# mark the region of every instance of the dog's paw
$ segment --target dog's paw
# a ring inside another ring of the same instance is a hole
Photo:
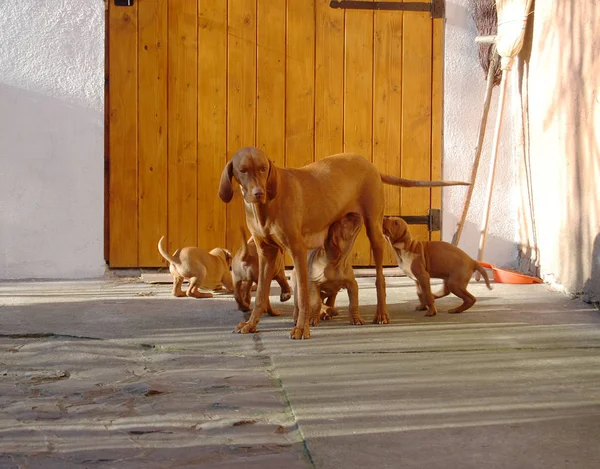
[[[426,317],[432,317],[437,315],[437,310],[436,308],[432,308],[432,309],[427,311],[425,314]]]
[[[447,312],[450,314],[459,314],[463,311],[458,310],[458,308],[454,309],[452,309]]]
[[[236,327],[234,330],[234,333],[239,333],[246,334],[256,332],[256,325],[253,325],[248,322],[240,322]]]
[[[279,310],[274,309],[271,309],[267,310],[268,315],[273,316],[280,316],[281,314]]]
[[[327,307],[326,310],[327,314],[332,317],[338,316],[339,315],[339,311],[336,308],[332,307]]]
[[[423,311],[427,310],[427,306],[425,305],[421,305],[421,304],[415,307],[415,311]]]
[[[285,302],[292,298],[291,297],[291,292],[281,292],[280,296],[280,300],[281,302]]]
[[[389,314],[386,310],[386,312],[377,312],[375,318],[373,319],[373,323],[376,324],[390,324],[390,319]]]
[[[358,315],[352,316],[349,320],[349,324],[352,325],[364,325],[365,323],[365,322],[361,316],[357,314]]]
[[[294,340],[306,339],[310,339],[310,329],[307,327],[304,328],[294,327],[291,332],[290,334],[290,338]]]

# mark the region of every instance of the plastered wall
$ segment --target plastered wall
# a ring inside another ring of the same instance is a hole
[[[0,279],[99,277],[104,272],[103,249],[103,148],[104,2],[100,0],[1,0],[0,5],[0,163]]]

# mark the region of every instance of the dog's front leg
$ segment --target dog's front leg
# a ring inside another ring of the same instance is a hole
[[[305,249],[298,249],[291,253],[294,264],[296,284],[296,289],[294,295],[298,303],[298,317],[295,326],[292,330],[290,336],[293,339],[310,339],[310,308],[308,280],[308,274],[307,253]]]
[[[259,266],[258,285],[256,294],[254,307],[248,322],[240,322],[234,332],[245,333],[251,333],[256,331],[257,326],[264,311],[270,308],[269,300],[270,286],[276,265],[276,261],[278,250],[276,246],[270,245],[258,239],[255,239],[259,260]]]
[[[358,306],[359,298],[359,289],[357,281],[355,279],[351,279],[346,285],[347,290],[349,299],[349,310],[348,312],[349,324],[354,325],[364,325],[365,322],[360,315]]]

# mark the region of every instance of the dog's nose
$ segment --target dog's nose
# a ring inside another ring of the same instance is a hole
[[[252,191],[253,196],[256,198],[262,198],[264,195],[264,191],[260,188],[254,188]]]

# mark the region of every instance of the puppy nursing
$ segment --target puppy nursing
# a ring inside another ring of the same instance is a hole
[[[399,266],[403,269],[407,276],[416,282],[420,303],[416,310],[427,310],[426,316],[433,316],[438,313],[433,300],[452,293],[464,301],[461,305],[447,312],[452,313],[460,313],[470,308],[476,302],[476,298],[467,291],[467,285],[474,272],[478,271],[484,279],[488,288],[492,290],[487,273],[479,263],[468,256],[465,252],[449,243],[440,241],[418,241],[413,239],[405,221],[398,217],[384,217],[383,226],[384,235],[396,254]],[[439,294],[433,295],[430,288],[430,278],[444,279],[443,289]]]
[[[186,247],[179,249],[172,255],[167,252],[164,243],[164,236],[158,241],[158,249],[160,253],[170,264],[169,269],[173,279],[173,296],[179,297],[212,298],[212,293],[202,292],[198,289],[214,290],[224,286],[229,292],[233,292],[233,284],[230,269],[232,257],[230,252],[222,248],[215,248],[209,252],[197,247]],[[184,294],[181,288],[185,278],[190,282],[187,290]]]
[[[323,246],[309,251],[308,256],[308,267],[309,293],[311,316],[311,325],[317,325],[320,319],[329,319],[330,315],[336,315],[334,304],[337,293],[343,288],[347,289],[349,300],[349,324],[365,324],[358,311],[358,285],[355,278],[349,255],[362,225],[362,218],[360,214],[351,212],[332,224],[329,229]],[[294,294],[294,323],[299,317],[298,296]],[[292,278],[295,293],[297,290],[297,280],[294,274]],[[323,304],[325,297],[327,302]]]
[[[253,237],[247,243],[245,231],[242,228],[242,246],[236,253],[233,258],[232,265],[232,275],[234,287],[234,296],[240,310],[245,311],[250,311],[251,292],[253,284],[258,283],[259,266],[258,265],[258,252]],[[274,279],[278,282],[281,288],[280,301],[285,302],[291,298],[291,289],[285,275],[285,267],[283,253],[280,251],[275,261],[276,262]],[[270,301],[267,309],[267,313],[273,316],[277,316],[281,313],[271,308]]]

